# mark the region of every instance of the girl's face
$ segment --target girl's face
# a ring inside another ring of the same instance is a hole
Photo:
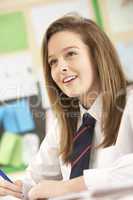
[[[53,79],[58,86],[67,96],[72,97],[77,97],[81,100],[84,96],[85,99],[91,92],[97,91],[98,85],[98,79],[96,70],[91,61],[91,60],[88,47],[84,43],[81,39],[80,37],[81,36],[76,33],[68,31],[64,31],[56,33],[50,38],[50,40],[48,44],[48,59],[49,65],[51,69],[51,75]]]

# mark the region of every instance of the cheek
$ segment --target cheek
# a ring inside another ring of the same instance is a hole
[[[58,85],[59,84],[59,80],[58,75],[55,71],[51,71],[51,76],[54,82]]]
[[[54,72],[55,71],[51,70],[51,76],[54,81],[55,81],[56,77]]]

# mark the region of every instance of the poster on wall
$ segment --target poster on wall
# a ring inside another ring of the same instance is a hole
[[[22,12],[7,12],[0,14],[0,54],[6,53],[10,53],[18,51],[27,49],[28,47],[28,42],[26,26],[24,15]]]
[[[37,94],[36,79],[34,75],[32,70],[33,68],[32,57],[30,53],[28,52],[24,52],[26,53],[20,53],[13,55],[4,55],[0,57],[0,100],[6,100],[18,98],[35,94]]]
[[[92,13],[91,6],[88,5],[91,5],[90,0],[74,0],[72,1],[57,2],[55,3],[47,4],[43,6],[42,5],[40,6],[33,7],[31,10],[31,19],[34,31],[35,31],[35,36],[38,46],[41,46],[43,36],[48,25],[56,19],[66,14],[66,13],[75,12],[76,12],[87,18],[92,18]]]

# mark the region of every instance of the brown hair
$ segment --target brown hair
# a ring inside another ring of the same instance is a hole
[[[93,61],[97,69],[100,81],[101,86],[102,100],[102,125],[101,130],[104,134],[104,138],[100,146],[105,147],[115,144],[122,115],[122,110],[124,109],[126,100],[126,89],[128,82],[125,77],[123,73],[121,65],[119,59],[115,50],[111,42],[107,36],[92,20],[84,18],[78,15],[69,15],[62,16],[62,18],[58,19],[51,24],[47,30],[43,42],[42,50],[43,58],[43,65],[48,94],[53,109],[59,121],[61,133],[60,153],[64,161],[65,162],[69,162],[69,157],[71,153],[72,149],[72,142],[73,134],[77,127],[77,122],[79,114],[79,108],[78,99],[69,97],[64,94],[59,88],[53,80],[51,76],[50,68],[48,62],[48,43],[50,39],[55,33],[63,31],[70,31],[76,33],[80,35],[83,42],[87,45],[90,50]]]

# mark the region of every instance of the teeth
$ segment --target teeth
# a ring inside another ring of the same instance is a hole
[[[76,76],[74,75],[72,76],[70,76],[64,79],[63,83],[64,81],[64,83],[76,78]]]

